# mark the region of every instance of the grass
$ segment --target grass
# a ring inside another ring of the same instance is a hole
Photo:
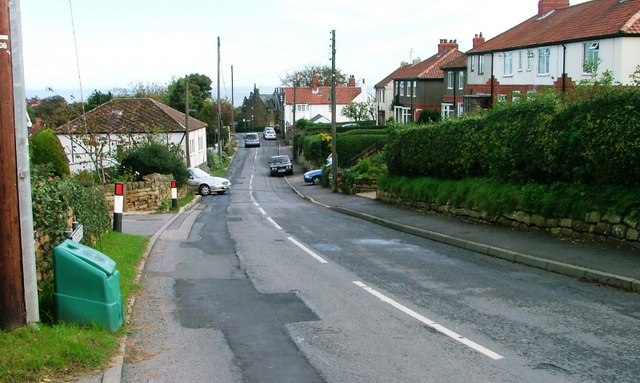
[[[6,383],[31,382],[62,382],[104,368],[118,350],[119,337],[125,330],[121,328],[119,333],[113,334],[101,328],[68,324],[40,324],[36,327],[24,327],[14,331],[0,331],[0,382]],[[148,242],[149,238],[122,233],[108,232],[94,247],[114,260],[121,275],[121,291],[125,301],[137,288],[135,281],[136,270]]]

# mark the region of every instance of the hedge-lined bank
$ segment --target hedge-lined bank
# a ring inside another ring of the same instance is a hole
[[[390,131],[387,147],[387,164],[391,174],[434,177],[440,179],[460,179],[470,177],[486,177],[520,183],[533,182],[545,184],[561,182],[598,186],[607,185],[627,187],[640,187],[640,89],[615,87],[608,91],[592,95],[589,99],[577,99],[563,107],[554,94],[536,94],[525,100],[511,105],[497,106],[486,114],[417,127],[396,127]]]

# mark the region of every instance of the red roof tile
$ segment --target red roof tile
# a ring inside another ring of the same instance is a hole
[[[296,104],[302,104],[317,105],[330,104],[331,87],[325,86],[321,86],[314,90],[310,87],[297,87],[295,90]],[[361,87],[341,86],[336,86],[336,104],[341,105],[345,105],[351,103],[361,92]],[[293,100],[294,88],[288,86],[285,90],[285,104],[293,104]]]
[[[544,15],[536,15],[505,32],[487,41],[483,44],[467,52],[466,54],[497,51],[565,42],[585,40],[619,35],[640,34],[640,0],[594,0],[562,9],[550,11]]]
[[[466,57],[463,53],[456,49],[455,49],[437,54],[419,63],[403,67],[401,71],[393,78],[396,79],[413,79],[417,78],[424,79],[444,79],[444,74],[442,70],[442,66],[446,65],[462,57]]]

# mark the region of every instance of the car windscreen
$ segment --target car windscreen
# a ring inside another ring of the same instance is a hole
[[[208,173],[201,169],[197,168],[192,168],[194,169],[190,169],[191,174],[196,178],[202,178],[211,176]]]
[[[278,164],[287,163],[289,162],[289,158],[285,156],[279,156],[277,157],[272,157],[270,161],[273,164]]]

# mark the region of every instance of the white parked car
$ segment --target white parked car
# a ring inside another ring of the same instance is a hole
[[[266,140],[276,140],[277,138],[277,136],[274,128],[272,127],[265,127],[263,131],[263,138]]]
[[[223,194],[230,190],[231,184],[229,180],[225,178],[211,176],[210,174],[199,168],[187,168],[190,175],[188,179],[188,184],[191,188],[202,196],[206,196],[214,192],[218,194]]]

